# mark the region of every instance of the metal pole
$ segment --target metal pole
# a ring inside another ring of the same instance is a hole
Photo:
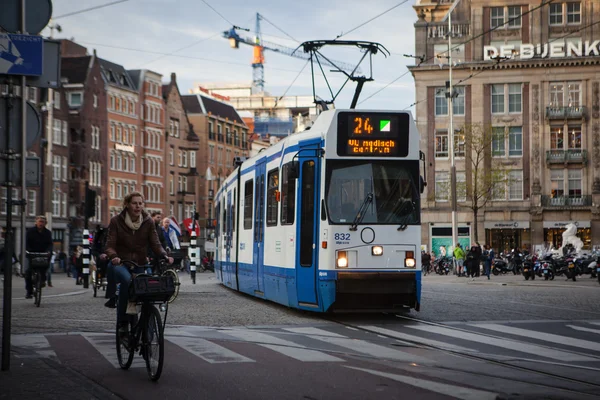
[[[47,140],[46,157],[46,162],[42,166],[45,172],[44,175],[44,181],[46,188],[45,192],[41,193],[45,207],[42,211],[45,215],[48,221],[49,229],[52,229],[53,221],[53,215],[51,211],[46,211],[45,208],[49,208],[49,210],[53,210],[52,206],[53,186],[53,175],[51,167],[53,162],[53,149],[54,133],[53,128],[54,120],[53,116],[54,104],[54,92],[52,88],[49,88],[47,93],[48,97],[46,104],[47,105],[48,115],[46,130],[47,132],[46,136]],[[50,37],[52,40],[55,27],[53,23],[50,27]]]
[[[190,274],[193,284],[195,284],[196,272],[197,248],[197,244],[196,223],[195,218],[193,219],[190,244]],[[194,215],[195,217],[195,210]]]
[[[2,155],[7,164],[5,179],[7,194],[6,198],[7,204],[7,212],[5,241],[4,280],[3,313],[2,342],[2,355],[1,370],[7,372],[10,368],[11,326],[12,284],[12,259],[14,246],[12,228],[12,186],[9,182],[10,178],[9,170],[10,160],[14,158],[9,149],[10,146],[11,114],[13,106],[12,104],[13,88],[12,80],[9,84],[9,96],[7,100],[6,114],[6,154]]]
[[[21,205],[21,244],[20,248],[21,260],[24,261],[26,250],[26,212],[27,198],[26,175],[27,142],[27,128],[26,124],[27,108],[26,93],[27,87],[26,76],[21,76],[21,99],[22,113],[21,117],[22,121],[21,144],[21,196],[22,200]],[[26,0],[21,0],[21,32],[26,35]]]
[[[86,200],[84,204],[84,221],[83,244],[83,266],[82,270],[83,278],[83,288],[87,289],[89,286],[89,274],[90,256],[91,258],[90,251],[89,235],[88,224],[88,214],[87,210],[88,206],[87,202],[89,187],[89,181],[85,180],[85,194],[84,199]]]
[[[451,18],[452,10],[450,10],[448,17],[448,40],[449,52],[448,56],[449,64],[449,137],[450,143],[449,142],[451,172],[451,190],[452,212],[451,216],[452,220],[452,244],[451,249],[455,247],[458,242],[457,233],[457,201],[456,178],[455,155],[455,141],[453,119],[453,99],[454,97],[452,77],[452,16]]]

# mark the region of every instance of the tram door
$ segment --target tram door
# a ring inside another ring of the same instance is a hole
[[[301,151],[299,159],[299,188],[297,210],[297,219],[298,223],[297,234],[296,269],[298,302],[315,306],[318,302],[316,289],[317,279],[317,271],[318,249],[317,243],[318,233],[319,184],[320,159],[315,156],[318,143],[309,147],[315,151]]]
[[[232,269],[231,260],[232,236],[232,216],[231,209],[232,197],[232,193],[230,190],[227,194],[226,204],[225,209],[224,234],[225,268],[223,268],[222,273],[226,276],[224,281],[227,285],[231,285]]]
[[[255,199],[254,240],[253,263],[256,267],[257,288],[254,292],[264,293],[264,283],[263,279],[264,275],[264,237],[265,193],[266,157],[256,162],[255,169]]]

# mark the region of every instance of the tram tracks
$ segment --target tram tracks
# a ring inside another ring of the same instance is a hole
[[[581,385],[585,385],[597,393],[567,387],[561,385],[538,382],[532,383],[529,379],[510,378],[512,381],[557,390],[566,391],[578,395],[600,398],[600,382],[593,382],[526,366],[518,365],[510,362],[534,362],[546,365],[553,365],[559,367],[596,371],[600,376],[600,368],[589,367],[575,364],[546,361],[514,357],[509,360],[501,360],[492,356],[479,353],[468,352],[421,342],[403,337],[399,339],[393,335],[377,330],[370,329],[360,324],[355,324],[328,317],[329,321],[352,329],[373,334],[398,341],[397,346],[402,346],[401,341],[419,348],[439,351],[459,357],[521,371],[555,380]],[[422,324],[446,328],[471,334],[476,334],[481,336],[507,340],[507,338],[445,324],[423,320],[405,315],[382,313],[385,315]],[[468,374],[475,374],[484,378],[509,379],[504,377],[479,371],[461,370],[453,367],[453,371]],[[600,364],[600,357],[565,349],[561,349],[561,351],[597,359]],[[539,347],[552,348],[544,345],[535,344]],[[517,339],[509,339],[517,342]]]

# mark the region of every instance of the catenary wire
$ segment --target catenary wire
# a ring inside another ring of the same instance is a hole
[[[470,42],[488,34],[511,22],[521,18],[553,2],[555,0],[547,0],[539,5],[522,13],[519,15],[508,20],[503,23],[496,26],[482,33],[471,38],[464,42],[462,42],[451,48],[435,56],[430,57],[422,61],[419,65],[427,62],[435,58],[452,51]],[[411,71],[409,70],[402,74],[391,82],[375,92],[360,102],[359,105],[378,94],[385,89],[400,79],[408,74]]]
[[[129,1],[130,0],[117,0],[119,1],[115,1],[108,3],[80,10],[68,13],[54,17],[52,17],[52,20],[57,20],[55,19],[63,18],[79,14],[90,11],[95,10],[117,4],[122,3]]]
[[[349,30],[338,35],[334,40],[336,40],[356,30],[382,16],[400,6],[408,2],[408,0],[404,0],[390,8],[373,17],[357,26]]]

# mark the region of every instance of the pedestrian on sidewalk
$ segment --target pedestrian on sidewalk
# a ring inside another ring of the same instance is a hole
[[[464,250],[462,248],[460,243],[457,243],[457,244],[454,250],[454,257],[456,260],[456,273],[459,278],[462,275],[463,271],[465,256]]]
[[[490,246],[486,244],[485,246],[485,250],[484,254],[485,258],[484,265],[484,272],[488,279],[489,280],[490,280],[490,276],[491,268],[495,255],[493,250]]]

